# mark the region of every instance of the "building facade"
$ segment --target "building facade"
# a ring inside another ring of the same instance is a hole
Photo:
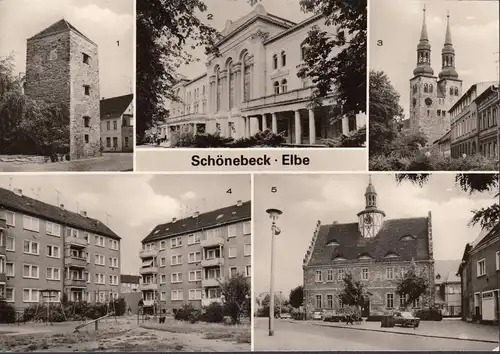
[[[434,304],[434,269],[431,212],[428,217],[385,220],[386,214],[377,207],[377,194],[371,180],[365,192],[366,207],[357,214],[359,221],[352,223],[323,225],[318,221],[310,246],[303,261],[304,283],[304,302],[307,314],[319,310],[334,313],[343,306],[339,297],[344,288],[344,279],[347,274],[351,274],[355,280],[361,281],[366,291],[361,312],[362,317],[385,314],[397,309],[411,307],[415,308],[428,307]],[[430,290],[413,304],[406,304],[406,297],[399,297],[396,293],[397,284],[411,267],[418,273],[429,280]]]
[[[444,317],[457,317],[461,316],[461,280],[457,272],[458,268],[460,264],[460,260],[435,260],[435,304],[437,308],[441,309],[441,312]]]
[[[462,94],[462,80],[460,80],[455,68],[455,51],[452,42],[449,18],[448,17],[444,43],[441,54],[442,60],[442,67],[438,77],[434,76],[434,71],[431,66],[431,46],[428,37],[426,22],[426,13],[424,7],[423,14],[423,21],[420,39],[417,49],[417,65],[413,72],[413,76],[410,80],[410,129],[423,132],[427,138],[429,146],[431,145],[438,139],[444,135],[450,128],[450,117],[448,113],[449,108],[455,103]]]
[[[322,16],[314,16],[298,24],[268,13],[260,3],[251,13],[233,22],[228,20],[222,34],[222,39],[216,44],[221,57],[209,56],[206,63],[207,71],[193,80],[181,79],[174,89],[181,102],[172,102],[170,108],[170,117],[166,120],[164,133],[169,140],[174,133],[190,131],[197,133],[216,133],[237,139],[253,135],[259,131],[271,130],[275,133],[283,133],[289,144],[319,144],[323,138],[334,138],[353,131],[366,124],[366,119],[363,113],[340,119],[332,125],[328,110],[309,109],[309,103],[314,86],[309,78],[304,80],[297,77],[297,73],[304,64],[303,58],[305,49],[302,44],[312,26],[317,26],[323,30],[335,32],[325,25]],[[331,97],[326,97],[323,103],[327,108],[336,104]]]
[[[134,141],[133,124],[133,115],[134,111],[133,104],[133,94],[130,94],[121,96],[100,100],[101,124],[101,134],[100,141],[103,151],[108,152],[133,152]]]
[[[120,289],[120,237],[98,220],[88,217],[86,212],[75,213],[65,209],[63,205],[55,206],[24,196],[21,189],[11,191],[0,187],[0,295],[19,309],[38,303],[59,302],[64,293],[69,301],[103,302],[118,297]]]
[[[500,268],[500,226],[498,223],[497,226],[479,236],[477,240],[471,244],[467,244],[465,248],[461,264],[458,270],[461,278],[462,296],[461,300],[462,304],[462,319],[466,321],[485,322],[498,322],[500,318],[500,298],[499,294],[500,284],[499,276]]]
[[[494,159],[498,160],[500,155],[499,150],[499,136],[500,132],[499,127],[499,121],[500,97],[498,92],[499,88],[497,83],[496,86],[492,85],[487,88],[482,94],[477,97],[476,102],[479,133],[478,139],[479,153],[483,156],[489,159]]]
[[[178,220],[174,218],[171,222],[156,226],[142,242],[142,249],[140,253],[142,264],[140,271],[142,278],[141,288],[145,307],[153,307],[156,311],[171,310],[189,303],[198,308],[209,304],[214,301],[221,301],[221,292],[220,283],[233,275],[242,274],[250,280],[251,272],[251,207],[250,202],[239,202],[235,205],[204,213],[196,213],[189,217]]]
[[[26,72],[24,88],[25,94],[32,99],[64,105],[65,114],[69,117],[69,154],[72,159],[99,155],[100,151],[99,139],[100,135],[99,78],[98,48],[96,44],[65,20],[60,20],[27,40]]]
[[[140,292],[140,288],[141,276],[133,275],[121,274],[120,277],[120,294]]]

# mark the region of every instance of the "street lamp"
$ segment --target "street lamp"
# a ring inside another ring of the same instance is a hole
[[[275,239],[275,235],[279,235],[281,231],[276,225],[276,221],[282,213],[282,211],[278,209],[271,209],[273,208],[265,210],[269,215],[272,222],[271,229],[272,233],[271,240],[271,260],[270,283],[270,298],[269,321],[269,337],[274,335],[274,275],[275,262],[274,257]]]

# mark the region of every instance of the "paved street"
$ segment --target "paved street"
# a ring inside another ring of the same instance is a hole
[[[133,153],[106,153],[101,157],[77,160],[66,162],[40,164],[34,163],[22,163],[0,162],[0,172],[28,172],[61,171],[132,171],[133,167]]]
[[[323,322],[318,321],[318,323],[281,320],[276,320],[275,333],[273,337],[268,337],[268,318],[255,318],[254,345],[255,350],[301,350],[308,351],[333,350],[337,351],[348,350],[395,350],[399,351],[410,350],[487,350],[491,351],[499,344],[466,340],[432,338],[416,335],[397,334],[396,332],[379,332],[368,330],[359,330],[352,328],[343,328],[328,326],[322,326]],[[444,321],[439,323],[441,327],[449,325],[457,326]],[[420,326],[425,327],[427,323],[423,322]],[[407,328],[408,332],[415,331],[411,328]]]

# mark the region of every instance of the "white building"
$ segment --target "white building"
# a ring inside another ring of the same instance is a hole
[[[173,132],[182,132],[191,131],[199,133],[219,133],[224,136],[236,138],[248,137],[259,131],[270,129],[275,133],[284,133],[289,144],[316,144],[325,138],[334,138],[355,130],[366,124],[366,116],[362,113],[339,120],[334,124],[330,123],[331,117],[317,109],[309,109],[310,98],[314,87],[309,79],[303,80],[297,77],[297,73],[304,64],[302,44],[313,26],[317,26],[328,32],[334,29],[326,26],[321,15],[313,16],[298,24],[268,13],[260,3],[252,12],[234,22],[228,20],[222,33],[223,37],[217,44],[221,57],[208,56],[206,64],[207,72],[191,80],[183,79],[174,88],[182,102],[170,102],[170,116],[159,132],[170,139]],[[323,103],[326,107],[336,104],[331,97],[326,97]]]

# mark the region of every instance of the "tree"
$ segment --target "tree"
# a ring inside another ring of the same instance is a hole
[[[500,174],[457,174],[455,177],[455,182],[456,186],[469,194],[487,192],[494,192],[497,201],[499,196]],[[500,222],[500,206],[498,202],[495,202],[489,207],[471,211],[474,214],[469,223],[469,227],[478,224],[483,228],[491,229]],[[398,183],[408,181],[421,187],[429,180],[430,174],[402,174],[396,174],[396,179]]]
[[[313,94],[313,104],[320,106],[323,97],[332,92],[337,103],[333,114],[337,117],[341,117],[345,115],[353,115],[366,110],[366,93],[367,31],[367,0],[301,0],[300,4],[302,11],[324,15],[326,26],[334,26],[338,29],[334,35],[315,26],[309,32],[308,36],[303,44],[306,50],[304,59],[305,67],[299,70],[298,77],[303,78],[309,77],[316,85]]]
[[[365,301],[364,297],[365,291],[364,285],[359,281],[355,280],[351,274],[347,274],[343,279],[344,287],[342,291],[339,295],[340,300],[341,300],[343,305],[354,306],[358,308],[364,305]]]
[[[390,145],[397,136],[397,122],[403,118],[403,109],[399,103],[400,97],[399,93],[395,90],[388,76],[382,71],[372,71],[370,73],[369,96],[370,94],[369,107],[370,116],[369,121],[370,126],[369,133],[369,148],[370,156],[377,155],[384,155],[391,151]]]
[[[403,297],[406,297],[406,304],[407,306],[412,303],[423,295],[427,292],[429,288],[429,284],[427,278],[421,275],[417,274],[415,265],[413,265],[404,275],[397,284],[396,294]]]
[[[172,87],[180,80],[176,71],[181,64],[188,64],[199,59],[193,57],[187,50],[206,45],[206,54],[214,53],[213,45],[218,37],[215,29],[205,24],[197,17],[196,11],[203,13],[208,9],[202,0],[138,0],[137,5],[137,16],[136,27],[137,39],[136,43],[137,61],[137,110],[140,114],[137,118],[137,130],[141,135],[152,126],[153,122],[163,119],[166,114],[165,100],[180,101]]]
[[[297,287],[291,290],[290,293],[289,298],[289,302],[292,307],[297,309],[301,307],[303,304],[304,299],[303,286],[297,286]]]
[[[250,298],[251,285],[245,276],[241,274],[238,274],[220,283],[223,300],[223,304],[227,312],[230,316],[233,324],[238,324],[242,315],[248,313],[249,309],[245,308],[249,305],[248,299]]]

